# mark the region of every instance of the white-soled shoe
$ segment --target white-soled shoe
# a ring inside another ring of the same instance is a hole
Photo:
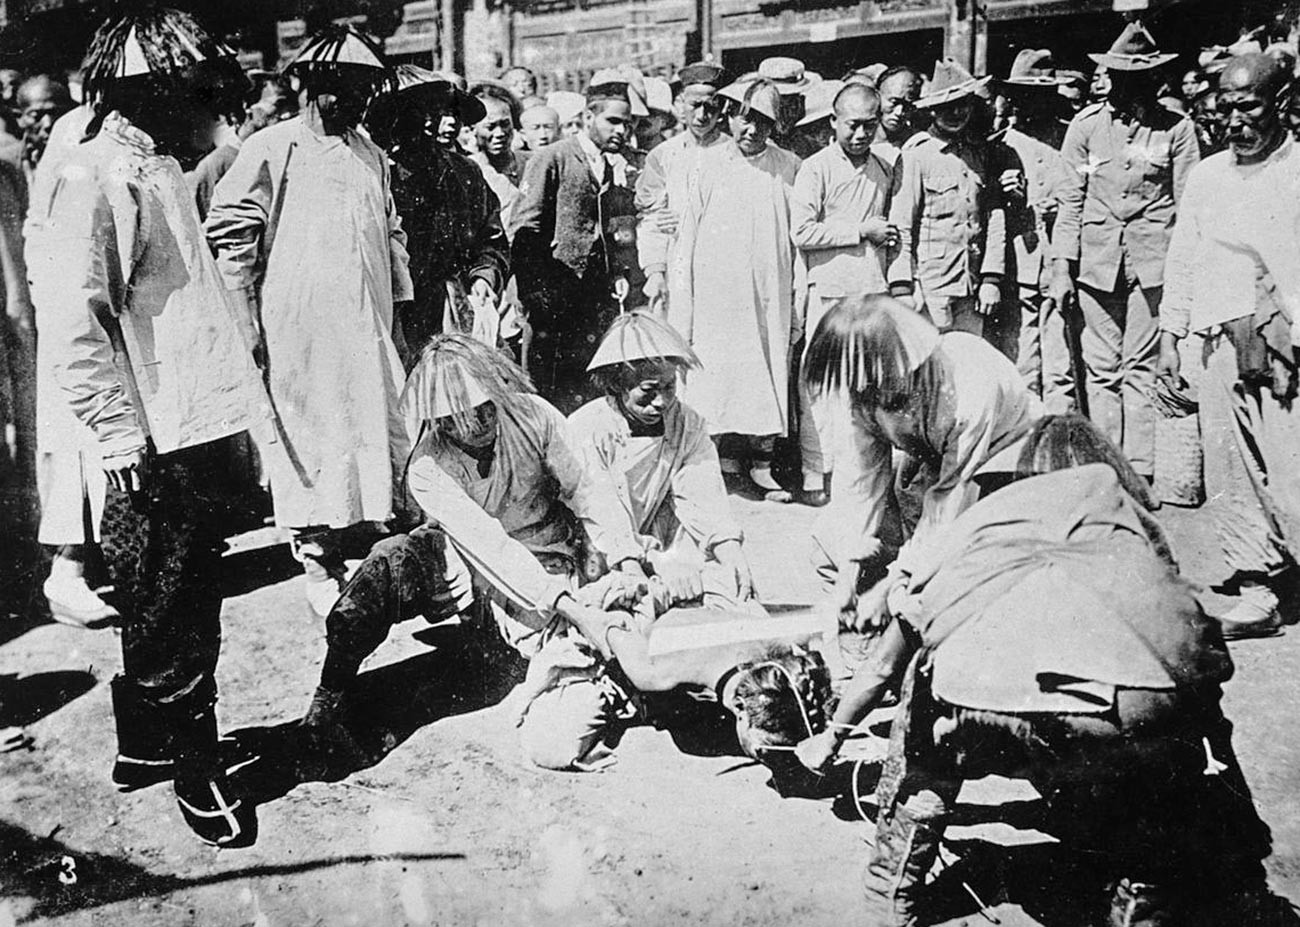
[[[1226,641],[1275,636],[1280,630],[1279,598],[1275,592],[1265,584],[1254,582],[1247,582],[1242,584],[1236,605],[1218,619]]]
[[[95,590],[90,588],[83,576],[62,572],[57,575],[53,573],[44,581],[43,592],[48,602],[52,618],[61,623],[86,629],[100,629],[110,626],[120,619],[119,612],[105,602]]]

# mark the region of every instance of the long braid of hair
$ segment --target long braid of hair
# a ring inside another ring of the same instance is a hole
[[[802,647],[781,646],[770,651],[764,657],[740,666],[741,675],[736,688],[736,696],[742,703],[751,726],[767,743],[775,745],[792,745],[825,728],[832,709],[829,671],[819,654]]]

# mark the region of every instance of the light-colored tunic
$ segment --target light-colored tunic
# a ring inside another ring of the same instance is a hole
[[[642,554],[605,473],[587,472],[569,445],[562,415],[537,395],[524,395],[515,404],[498,406],[498,437],[487,475],[479,475],[478,461],[450,443],[425,439],[418,445],[408,475],[409,489],[426,514],[444,530],[455,548],[512,620],[502,620],[502,631],[510,642],[530,657],[539,645],[557,599],[573,588],[579,554],[576,515],[594,546],[613,564]]]
[[[654,271],[667,272],[678,242],[678,236],[666,234],[658,229],[656,220],[659,215],[666,213],[679,218],[697,182],[704,153],[727,143],[728,137],[720,132],[706,144],[701,144],[690,131],[685,131],[659,145],[647,155],[645,166],[637,182],[636,203],[638,213],[637,246],[640,266],[648,274]]]
[[[568,418],[570,443],[588,470],[609,475],[631,526],[640,537],[644,549],[668,550],[685,539],[706,555],[721,541],[742,540],[742,533],[731,512],[722,479],[717,453],[702,416],[679,401],[665,412],[663,436],[633,437],[626,417],[605,397],[585,404]]]
[[[75,545],[97,541],[106,492],[94,434],[72,414],[67,399],[54,381],[54,352],[52,339],[38,337],[36,363],[36,427],[38,492],[41,500],[41,518],[38,541],[48,546]],[[81,106],[63,115],[54,125],[44,153],[32,176],[24,235],[26,243],[25,260],[31,285],[38,333],[45,327],[43,307],[39,301],[40,282],[36,274],[42,270],[58,274],[59,261],[42,258],[39,251],[44,246],[41,231],[48,216],[62,167],[76,151],[93,114],[88,106]],[[83,511],[89,500],[90,517],[88,526]]]
[[[1027,390],[1013,363],[984,340],[965,332],[942,333],[936,353],[939,369],[935,378],[935,395],[925,397],[918,403],[926,415],[919,425],[922,438],[938,459],[937,480],[924,492],[920,519],[895,566],[906,573],[909,557],[923,551],[927,543],[976,500],[978,492],[972,479],[989,459],[1026,436],[1043,413],[1040,401]],[[839,562],[867,559],[877,553],[881,536],[897,532],[890,524],[896,521],[892,448],[865,408],[855,405],[851,418],[852,452],[837,460],[831,497],[819,534],[833,544]]]
[[[217,186],[205,227],[229,289],[253,293],[260,287],[261,318],[269,361],[268,379],[275,412],[274,436],[260,447],[270,476],[277,523],[287,527],[331,526],[388,520],[394,513],[394,488],[409,448],[397,407],[404,374],[392,337],[393,303],[413,298],[404,237],[394,206],[386,157],[374,144],[353,131],[344,136],[319,136],[298,117],[262,131],[247,139],[233,165]]]
[[[151,138],[114,113],[108,116],[96,138],[79,146],[63,163],[30,249],[43,319],[42,335],[55,378],[77,418],[92,430],[105,457],[145,450],[148,441],[162,455],[240,433],[265,415],[265,397],[249,349],[201,231],[195,206],[176,159],[155,154]]]
[[[689,376],[683,393],[707,422],[710,434],[785,435],[788,418],[788,371],[795,287],[795,252],[791,236],[790,191],[800,164],[798,157],[772,144],[752,159],[743,155],[733,141],[709,150],[702,158],[699,182],[682,216],[678,245],[669,274],[669,322],[689,340],[704,366]]]

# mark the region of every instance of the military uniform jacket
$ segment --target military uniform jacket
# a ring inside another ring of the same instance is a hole
[[[1056,256],[1079,261],[1078,282],[1107,292],[1117,289],[1121,267],[1128,266],[1144,288],[1163,286],[1163,267],[1175,220],[1177,207],[1191,167],[1199,161],[1199,147],[1191,121],[1159,106],[1140,120],[1122,116],[1105,103],[1087,107],[1074,118],[1066,133],[1062,151],[1067,167],[1060,189],[1060,209],[1053,241]]]
[[[900,231],[900,250],[888,269],[888,283],[915,283],[924,298],[961,298],[974,295],[984,275],[1003,276],[1007,270],[1007,211],[997,180],[1002,171],[1019,165],[1014,152],[1000,142],[977,146],[963,139],[944,141],[923,133],[906,142],[902,152],[902,183],[893,200],[888,218]]]
[[[1067,169],[1059,150],[1012,127],[1001,135],[1001,140],[1016,152],[1024,169],[1027,185],[1025,202],[1010,209],[1008,216],[1008,231],[1016,281],[1023,287],[1034,289],[1046,287],[1050,265],[1049,241],[1053,232],[1059,203],[1059,187]]]

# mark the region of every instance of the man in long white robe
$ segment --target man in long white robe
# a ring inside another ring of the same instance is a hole
[[[322,112],[321,100],[333,98],[327,85],[319,97],[312,76],[331,72],[312,59],[299,66],[305,82],[302,116],[269,128],[248,139],[226,176],[218,183],[205,228],[229,290],[245,294],[260,313],[266,376],[274,406],[274,432],[263,436],[262,452],[269,474],[277,524],[294,531],[312,585],[329,591],[320,597],[325,606],[338,594],[328,575],[340,576],[342,567],[328,532],[364,522],[385,522],[394,517],[397,486],[409,448],[397,403],[405,373],[392,335],[394,304],[413,297],[405,240],[391,194],[389,167],[383,152],[355,129],[350,113]],[[333,81],[354,80],[353,93],[384,72],[355,64],[336,65],[351,70]]]
[[[707,422],[711,435],[751,435],[750,476],[762,490],[779,490],[770,473],[772,442],[786,433],[788,418],[788,368],[794,318],[795,251],[791,236],[789,194],[800,163],[798,157],[768,143],[780,97],[768,83],[734,85],[721,93],[737,102],[741,110],[731,118],[733,140],[702,155],[698,181],[683,216],[673,265],[669,272],[669,323],[685,336],[704,366],[692,376],[685,395]],[[724,451],[723,472],[737,470],[737,464]]]

